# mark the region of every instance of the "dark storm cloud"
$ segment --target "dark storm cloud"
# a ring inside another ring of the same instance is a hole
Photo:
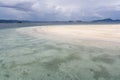
[[[23,2],[21,3],[17,3],[13,5],[4,3],[0,3],[0,7],[7,8],[11,8],[19,10],[23,11],[21,10],[26,11],[31,10],[29,9],[32,5],[32,3],[27,2]]]

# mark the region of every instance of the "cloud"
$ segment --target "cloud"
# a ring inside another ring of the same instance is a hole
[[[0,18],[4,18],[19,19],[39,20],[91,20],[95,19],[110,18],[115,18],[113,19],[119,18],[120,20],[120,16],[118,14],[120,11],[120,0],[10,0],[8,1],[0,0],[0,10],[2,13],[0,14]],[[107,14],[109,15],[106,15]]]

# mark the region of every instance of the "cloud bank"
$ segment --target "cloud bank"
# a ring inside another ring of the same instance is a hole
[[[4,1],[6,0],[0,0],[0,19],[13,19],[30,20],[39,20],[43,21],[56,20],[91,20],[107,18],[118,19],[120,19],[120,0],[10,0]]]

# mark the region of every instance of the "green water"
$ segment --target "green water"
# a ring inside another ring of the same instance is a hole
[[[91,46],[80,45],[70,44],[66,42],[61,42],[49,40],[41,37],[42,38],[36,38],[31,36],[25,35],[22,34],[16,31],[18,29],[1,29],[0,32],[0,80],[120,80],[120,47],[113,48],[109,47],[104,48]]]

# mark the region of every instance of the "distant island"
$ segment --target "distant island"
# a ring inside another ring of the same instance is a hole
[[[120,20],[114,20],[110,18],[106,18],[108,19],[96,20],[92,21],[92,23],[120,23]]]
[[[0,20],[0,23],[120,23],[120,20],[114,20],[110,18],[106,18],[108,19],[95,20],[91,21],[83,21],[79,20],[73,21],[72,20],[68,21],[34,21],[20,20]]]
[[[0,23],[19,23],[28,22],[30,21],[18,20],[0,20]]]

